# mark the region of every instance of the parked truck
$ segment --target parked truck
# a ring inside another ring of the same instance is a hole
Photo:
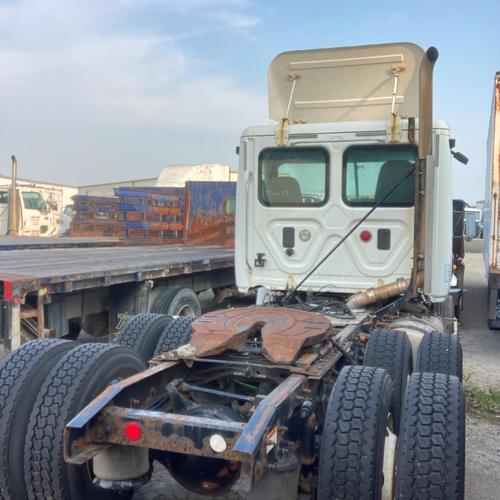
[[[40,189],[20,186],[16,190],[18,209],[18,227],[17,234],[20,236],[53,236],[57,234],[59,223],[59,214],[57,208],[48,201],[44,196],[44,191]],[[10,186],[0,186],[0,236],[5,236],[8,232],[8,218],[10,191]]]
[[[113,338],[116,332],[131,315],[150,312],[180,315],[200,315],[201,309],[198,293],[212,289],[217,293],[234,286],[234,214],[235,184],[230,182],[188,182],[184,188],[174,188],[175,196],[150,191],[145,188],[122,189],[125,198],[98,198],[79,195],[75,197],[73,226],[80,229],[80,237],[37,239],[1,238],[0,243],[0,335],[6,350],[17,347],[24,341],[36,338],[63,337],[75,339],[82,333],[101,340]],[[84,238],[90,229],[104,229],[129,238]],[[151,188],[162,193],[165,188]],[[167,231],[174,226],[176,231]]]
[[[484,218],[484,228],[483,249],[485,272],[488,281],[487,310],[487,320],[489,328],[495,330],[500,329],[500,299],[499,295],[500,283],[499,243],[500,231],[499,225],[500,215],[499,203],[500,191],[500,72],[497,72],[494,78],[494,88],[487,147],[486,184],[483,216]]]
[[[241,136],[236,225],[236,284],[242,292],[256,289],[256,306],[213,311],[196,319],[137,315],[120,330],[115,344],[76,344],[55,339],[31,342],[14,351],[1,365],[0,446],[4,451],[0,482],[4,498],[129,499],[134,490],[150,480],[154,461],[164,465],[182,486],[201,495],[223,495],[232,491],[251,499],[406,499],[411,498],[462,499],[464,495],[464,399],[462,387],[462,353],[457,335],[445,332],[444,322],[433,306],[448,301],[452,276],[452,215],[450,133],[447,124],[432,117],[432,72],[438,54],[435,47],[425,51],[411,43],[286,52],[274,58],[269,71],[270,116],[277,124],[247,128]]]

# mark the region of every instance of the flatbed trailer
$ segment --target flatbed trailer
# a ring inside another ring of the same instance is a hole
[[[90,240],[74,241],[70,238],[61,238],[61,242],[39,244],[35,241],[15,242],[8,239],[0,245],[0,331],[5,349],[10,350],[21,344],[21,338],[68,337],[73,338],[82,330],[94,336],[112,335],[131,315],[150,311],[158,297],[175,287],[190,289],[191,295],[206,290],[228,287],[234,285],[234,258],[232,249],[204,246],[161,246],[157,245],[119,246],[111,239],[102,242]]]

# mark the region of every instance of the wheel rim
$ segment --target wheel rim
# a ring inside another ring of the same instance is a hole
[[[387,427],[384,446],[383,469],[383,477],[382,500],[392,500],[393,498],[395,482],[395,471],[397,436]]]
[[[194,317],[196,316],[193,309],[190,305],[182,305],[178,311],[177,316]]]

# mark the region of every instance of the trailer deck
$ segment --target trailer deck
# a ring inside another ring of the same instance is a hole
[[[105,314],[109,317],[109,328],[113,329],[119,325],[121,316],[147,311],[151,304],[150,290],[157,286],[181,285],[191,287],[197,292],[213,288],[234,286],[234,252],[232,248],[208,246],[158,245],[118,246],[112,241],[98,241],[96,246],[90,241],[77,241],[68,239],[63,246],[35,241],[20,241],[0,243],[0,338],[8,351],[20,344],[22,330],[35,338],[65,335],[69,326],[68,320],[75,318],[90,318]],[[14,244],[19,248],[7,250]],[[74,246],[81,243],[85,246]]]
[[[8,282],[21,293],[37,290],[42,287],[49,287],[51,293],[61,293],[134,281],[172,276],[233,267],[234,253],[232,249],[198,246],[194,247],[176,246],[133,246],[120,247],[107,247],[61,248],[45,248],[2,252],[0,259],[0,282]]]
[[[123,245],[123,243],[119,238],[111,237],[69,237],[63,236],[59,237],[13,236],[0,237],[0,251],[11,250],[41,249],[44,248],[65,248],[102,247]]]

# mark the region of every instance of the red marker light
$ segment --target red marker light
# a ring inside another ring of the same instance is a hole
[[[13,296],[12,283],[8,281],[5,281],[4,284],[4,290],[3,294],[4,296],[4,300],[8,301],[12,300]]]
[[[365,230],[360,233],[360,239],[365,242],[371,241],[372,235],[370,231]]]
[[[124,435],[131,441],[135,441],[139,439],[142,435],[142,430],[140,426],[135,422],[130,422],[125,425],[124,431]]]

